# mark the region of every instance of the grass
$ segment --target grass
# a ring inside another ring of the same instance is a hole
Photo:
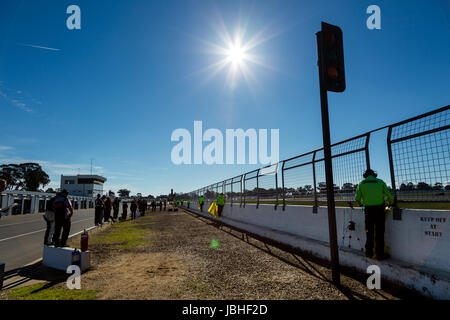
[[[139,246],[140,245],[147,241],[146,236],[149,232],[149,230],[141,227],[148,225],[153,223],[151,222],[146,222],[142,223],[140,222],[152,220],[156,217],[152,216],[144,216],[146,217],[141,217],[137,220],[127,220],[129,221],[114,224],[106,231],[99,234],[93,237],[92,244],[105,245],[112,245],[117,246],[118,249],[127,249]]]
[[[187,287],[194,292],[198,293],[201,297],[202,298],[207,298],[212,296],[211,287],[210,289],[209,285],[203,282],[195,280],[191,279],[193,280],[188,280],[186,283]]]
[[[12,289],[8,295],[8,299],[21,300],[95,300],[97,293],[95,290],[71,290],[67,288],[56,288],[48,287],[48,284],[44,283],[26,287],[21,287]]]

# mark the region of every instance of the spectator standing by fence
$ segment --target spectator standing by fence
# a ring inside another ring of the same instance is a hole
[[[128,209],[128,205],[126,201],[124,201],[122,207],[122,219],[120,220],[125,221],[127,219],[128,211],[127,213]]]
[[[56,246],[61,247],[65,247],[69,234],[71,226],[71,218],[73,214],[73,208],[71,202],[68,198],[68,193],[65,189],[61,191],[60,196],[56,197],[53,203],[53,207],[55,214],[55,230],[53,240]],[[62,231],[62,237],[61,234],[61,229]]]
[[[357,188],[355,199],[363,208],[365,216],[366,242],[366,257],[372,257],[374,249],[374,232],[375,234],[376,258],[379,260],[383,260],[389,257],[384,253],[385,211],[385,200],[389,206],[393,204],[393,198],[384,181],[380,179],[377,179],[377,175],[373,170],[369,169],[363,174],[364,180],[360,182]]]
[[[202,194],[199,198],[199,203],[200,211],[203,212],[204,201],[204,197]]]
[[[102,199],[100,193],[99,195],[98,193],[97,198],[95,201],[95,225],[97,226],[101,224],[102,223],[102,219],[104,207],[104,203]]]
[[[60,196],[59,192],[58,194],[50,199],[46,202],[46,209],[45,213],[43,217],[46,222],[46,231],[44,237],[44,245],[52,245],[54,244],[53,240],[53,236],[55,231],[55,213],[53,208],[53,204],[56,197]]]
[[[132,220],[136,219],[137,206],[136,200],[133,200],[130,207],[131,212],[131,216]]]
[[[110,197],[106,197],[105,200],[105,208],[104,213],[105,211],[104,217],[104,221],[107,222],[109,221],[111,217],[112,203],[111,199]]]
[[[115,197],[114,201],[113,202],[113,221],[115,222],[116,219],[118,219],[120,203],[120,201],[118,197]]]
[[[218,213],[218,217],[221,217],[225,202],[225,198],[223,193],[220,193],[217,198]]]

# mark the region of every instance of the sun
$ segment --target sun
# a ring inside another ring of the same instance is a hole
[[[229,49],[227,53],[228,55],[228,60],[233,64],[240,65],[244,62],[245,58],[245,54],[243,48],[238,44],[234,45],[232,45]]]
[[[256,32],[253,36],[249,35],[246,29],[248,25],[248,21],[244,23],[239,22],[234,29],[234,35],[228,30],[220,14],[215,17],[214,21],[211,25],[216,32],[216,37],[214,41],[209,41],[199,38],[204,48],[205,53],[215,56],[217,59],[212,60],[212,63],[205,65],[201,70],[196,71],[205,74],[204,83],[221,73],[225,74],[225,82],[227,87],[235,88],[242,78],[252,90],[252,83],[256,85],[257,79],[256,68],[264,68],[273,72],[273,68],[268,63],[267,59],[261,56],[261,51],[256,48],[272,38],[276,35],[276,31],[266,27]]]

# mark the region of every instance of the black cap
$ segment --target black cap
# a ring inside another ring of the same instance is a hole
[[[377,173],[373,170],[372,169],[368,169],[364,172],[363,177],[366,178],[369,176],[377,177]]]

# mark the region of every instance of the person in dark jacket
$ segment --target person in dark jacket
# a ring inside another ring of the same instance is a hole
[[[104,207],[105,206],[100,194],[99,195],[98,193],[97,198],[95,201],[95,225],[97,226],[102,224],[102,219]]]
[[[69,234],[71,226],[71,218],[73,214],[73,208],[71,203],[68,197],[68,193],[65,189],[61,191],[60,196],[55,198],[53,205],[53,209],[55,213],[55,232],[53,237],[53,241],[57,247],[65,247]],[[61,234],[61,229],[62,231],[62,237]]]
[[[131,216],[132,220],[136,219],[136,217],[137,205],[136,200],[133,200],[130,207],[131,212]]]
[[[108,222],[110,219],[111,218],[112,202],[110,197],[106,197],[105,200],[104,220],[104,222]]]
[[[128,206],[127,202],[124,201],[122,205],[122,215],[121,219],[122,221],[126,221],[128,213],[127,210],[128,212]]]
[[[120,205],[120,201],[118,197],[116,197],[113,202],[113,221],[115,222],[116,219],[118,219]]]
[[[53,207],[53,203],[56,198],[56,197],[60,196],[59,192],[57,195],[47,200],[46,204],[45,213],[43,217],[46,222],[46,231],[44,237],[44,245],[54,245],[53,239],[53,235],[55,230],[55,213]]]

